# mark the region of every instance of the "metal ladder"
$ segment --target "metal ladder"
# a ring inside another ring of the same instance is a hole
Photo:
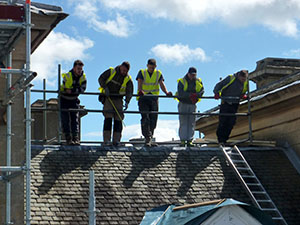
[[[251,199],[254,205],[271,216],[273,221],[280,225],[288,225],[287,223],[274,203],[253,171],[240,151],[237,146],[231,147],[226,147],[220,146],[223,152],[230,165],[235,172],[238,178],[247,192]]]

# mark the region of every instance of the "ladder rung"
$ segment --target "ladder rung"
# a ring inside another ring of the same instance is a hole
[[[254,186],[262,186],[258,183],[246,183],[247,185]]]
[[[277,211],[275,212],[279,211],[275,208],[261,208],[261,210],[266,211]]]
[[[240,175],[244,178],[257,178],[255,176],[251,175]]]
[[[234,153],[230,152],[231,153],[227,152],[227,154],[235,156],[239,156],[239,154],[238,153]]]
[[[250,171],[251,170],[247,167],[235,167],[239,170],[246,170]]]
[[[237,163],[246,163],[242,160],[232,160],[232,162]]]
[[[283,220],[283,217],[272,217],[273,220]]]
[[[270,200],[257,200],[257,202],[268,202],[272,203],[272,201]]]
[[[264,191],[252,191],[253,194],[266,194],[266,192]]]

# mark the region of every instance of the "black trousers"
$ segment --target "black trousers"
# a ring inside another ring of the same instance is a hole
[[[224,116],[220,115],[219,118],[219,124],[216,132],[218,139],[219,143],[222,142],[226,143],[226,142],[229,138],[231,132],[236,122],[236,116]],[[237,112],[239,105],[238,103],[228,104],[230,103],[224,102],[223,102],[220,107],[220,113],[237,113]]]
[[[61,111],[61,120],[63,132],[66,134],[70,134],[71,133],[74,135],[78,135],[79,131],[79,112],[73,112]],[[79,107],[79,103],[80,103],[79,99],[72,100],[68,100],[62,97],[60,99],[60,105],[61,109],[78,109]]]
[[[142,133],[144,137],[149,137],[153,136],[154,132],[154,128],[155,129],[157,124],[158,114],[156,114],[142,113],[141,116],[142,116],[141,121],[141,125]],[[156,99],[144,97],[140,97],[139,102],[138,100],[139,111],[158,111],[158,100]]]

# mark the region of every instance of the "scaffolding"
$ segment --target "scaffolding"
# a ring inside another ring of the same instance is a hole
[[[26,224],[29,225],[31,219],[30,215],[31,209],[30,200],[31,202],[30,193],[31,192],[30,185],[31,179],[30,175],[31,161],[31,121],[30,84],[31,81],[37,74],[30,71],[31,39],[31,0],[26,0],[23,6],[18,6],[12,5],[12,1],[8,0],[4,10],[7,14],[2,14],[0,22],[0,36],[1,40],[0,63],[4,60],[6,61],[6,68],[0,68],[0,74],[6,74],[7,85],[6,98],[3,103],[4,108],[6,105],[7,121],[6,138],[7,142],[6,146],[7,150],[6,166],[0,166],[0,172],[6,174],[1,176],[1,180],[6,181],[6,205],[5,224],[12,224],[11,217],[11,183],[10,179],[15,176],[15,173],[25,172],[26,176]],[[26,93],[26,102],[25,106],[26,110],[26,117],[25,121],[26,127],[26,162],[25,166],[11,166],[12,120],[12,101],[16,95],[25,91]],[[25,55],[26,60],[24,69],[12,69],[12,52],[14,47],[24,32],[25,31],[26,42]],[[16,83],[12,85],[12,74],[20,74],[21,78]]]
[[[32,89],[31,92],[36,93],[42,93],[43,97],[42,101],[44,106],[40,107],[33,107],[31,112],[43,112],[42,122],[43,126],[43,140],[33,139],[32,142],[40,144],[41,143],[53,143],[62,144],[62,133],[61,120],[60,116],[62,111],[74,112],[87,113],[99,113],[108,112],[113,113],[116,111],[111,111],[96,109],[78,108],[80,109],[60,109],[60,96],[61,74],[61,66],[59,63],[57,72],[58,80],[58,85],[57,90],[46,90],[46,79],[43,80],[43,89]],[[207,116],[227,116],[248,117],[248,122],[249,132],[247,138],[234,143],[236,144],[249,141],[251,143],[253,142],[252,127],[251,102],[251,96],[249,84],[249,76],[247,79],[248,90],[247,95],[247,112],[235,113],[206,112],[200,113],[201,112],[187,113],[172,112],[150,111],[137,111],[123,110],[118,112],[128,114],[140,114],[145,113],[149,114],[166,115],[184,115]],[[47,140],[47,112],[58,112],[58,136]],[[57,94],[57,101],[58,105],[57,109],[47,107],[47,94]],[[83,95],[94,96],[105,95],[98,92],[86,92],[77,94]],[[144,95],[150,98],[153,97],[162,98],[166,98],[174,100],[175,96],[157,95],[159,96],[148,95]],[[98,144],[104,143],[100,141],[81,141],[80,144]],[[224,97],[220,97],[221,100],[240,100],[240,97],[233,97],[228,96]],[[202,96],[201,99],[211,99],[215,100],[215,96]],[[122,97],[122,95],[118,94],[110,94],[111,97]],[[128,144],[133,142],[122,141],[121,144]],[[139,95],[133,93],[133,97],[138,97]],[[173,144],[175,143],[173,141],[168,144]],[[164,145],[169,143],[167,142],[163,142]]]

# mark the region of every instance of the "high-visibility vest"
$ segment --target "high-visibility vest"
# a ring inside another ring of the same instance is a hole
[[[221,96],[223,90],[230,86],[236,79],[237,78],[233,75],[229,75],[230,77],[230,82],[223,87],[222,88],[219,92],[219,96]],[[243,89],[242,94],[245,94],[248,90],[248,83],[246,82],[244,82],[244,86]]]
[[[154,95],[159,95],[160,88],[159,81],[162,75],[161,71],[155,69],[151,77],[150,77],[149,73],[147,69],[142,69],[141,71],[143,78],[142,89],[145,94],[149,94],[150,93]],[[140,97],[137,97],[137,101],[139,98]]]
[[[200,92],[203,87],[203,84],[201,79],[199,78],[197,78],[195,84],[196,84],[195,91],[196,89],[196,93]],[[178,84],[180,82],[182,83],[184,87],[184,91],[187,91],[188,87],[188,83],[186,79],[185,78],[181,78],[177,80]],[[175,95],[178,96],[178,92],[177,91]],[[202,101],[201,100],[199,97],[198,102]],[[178,100],[179,101],[177,97],[176,100]]]
[[[132,80],[131,76],[130,75],[126,75],[124,79],[120,89],[119,92],[120,95],[125,95],[126,93],[126,89],[127,83],[131,80]],[[116,74],[116,72],[115,68],[111,67],[110,68],[110,75],[108,79],[107,79],[105,83],[107,84],[113,79]],[[97,89],[101,90],[100,91],[100,93],[105,93],[105,89],[101,87]]]
[[[61,85],[60,90],[60,91],[64,91],[66,89],[72,89],[73,87],[73,81],[72,72],[67,72],[69,73],[63,73],[62,76],[64,83]],[[80,87],[82,83],[86,80],[86,76],[84,72],[83,75],[80,77],[79,82]]]

